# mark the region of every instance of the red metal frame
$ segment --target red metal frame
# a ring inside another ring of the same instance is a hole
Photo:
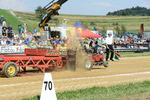
[[[24,72],[26,72],[26,68],[29,67],[33,67],[33,68],[35,67],[41,69],[42,73],[43,71],[44,73],[46,68],[52,69],[54,68],[59,69],[63,69],[63,66],[67,65],[68,60],[71,61],[75,61],[75,58],[74,57],[69,58],[68,56],[69,54],[73,55],[76,53],[73,51],[66,51],[67,53],[68,54],[64,56],[66,57],[61,57],[60,52],[59,50],[54,50],[38,48],[39,49],[25,49],[25,55],[0,55],[0,75],[2,70],[2,69],[4,65],[8,62],[14,62],[16,65],[18,69],[19,67],[19,73],[21,73],[21,70],[22,68]]]
[[[10,62],[14,62],[18,68],[22,68],[25,72],[26,71],[26,67],[36,67],[40,68],[42,72],[45,72],[45,68],[50,68],[54,66],[56,66],[58,68],[62,68],[63,66],[62,56],[61,58],[60,56],[52,57],[38,56],[34,56],[18,55],[0,55],[0,69],[2,69],[5,63]]]

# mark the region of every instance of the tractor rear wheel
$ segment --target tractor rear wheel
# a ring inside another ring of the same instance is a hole
[[[6,63],[3,67],[2,71],[3,75],[7,76],[8,78],[13,77],[17,74],[17,65],[16,67],[15,63],[11,62],[7,62],[9,63]]]
[[[90,71],[93,67],[93,64],[91,58],[86,58],[84,61],[84,67],[85,69]]]

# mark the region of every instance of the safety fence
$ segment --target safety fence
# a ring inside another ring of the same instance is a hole
[[[120,52],[146,52],[150,51],[150,44],[115,44],[114,47],[115,51]]]
[[[117,52],[150,52],[150,44],[115,44],[114,46],[114,50]],[[24,45],[20,45],[18,46],[0,46],[0,54],[24,54],[25,50],[25,48],[29,48],[28,47]],[[62,51],[68,49],[65,47],[59,47],[59,51],[60,49]],[[45,46],[44,48],[46,48]]]

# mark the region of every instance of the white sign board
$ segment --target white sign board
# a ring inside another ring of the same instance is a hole
[[[111,33],[111,38],[113,38],[113,30],[107,30],[107,38],[109,33],[110,35]]]
[[[57,100],[56,94],[53,82],[51,74],[47,73],[45,73],[43,84],[42,88],[42,92],[41,95],[40,100]]]
[[[24,53],[25,49],[24,45],[20,45],[22,46],[0,46],[0,53],[3,54],[4,53],[5,54],[18,53]]]

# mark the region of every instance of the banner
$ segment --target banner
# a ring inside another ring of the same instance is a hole
[[[0,46],[0,54],[24,54],[25,48],[25,46],[23,45],[19,46]]]

